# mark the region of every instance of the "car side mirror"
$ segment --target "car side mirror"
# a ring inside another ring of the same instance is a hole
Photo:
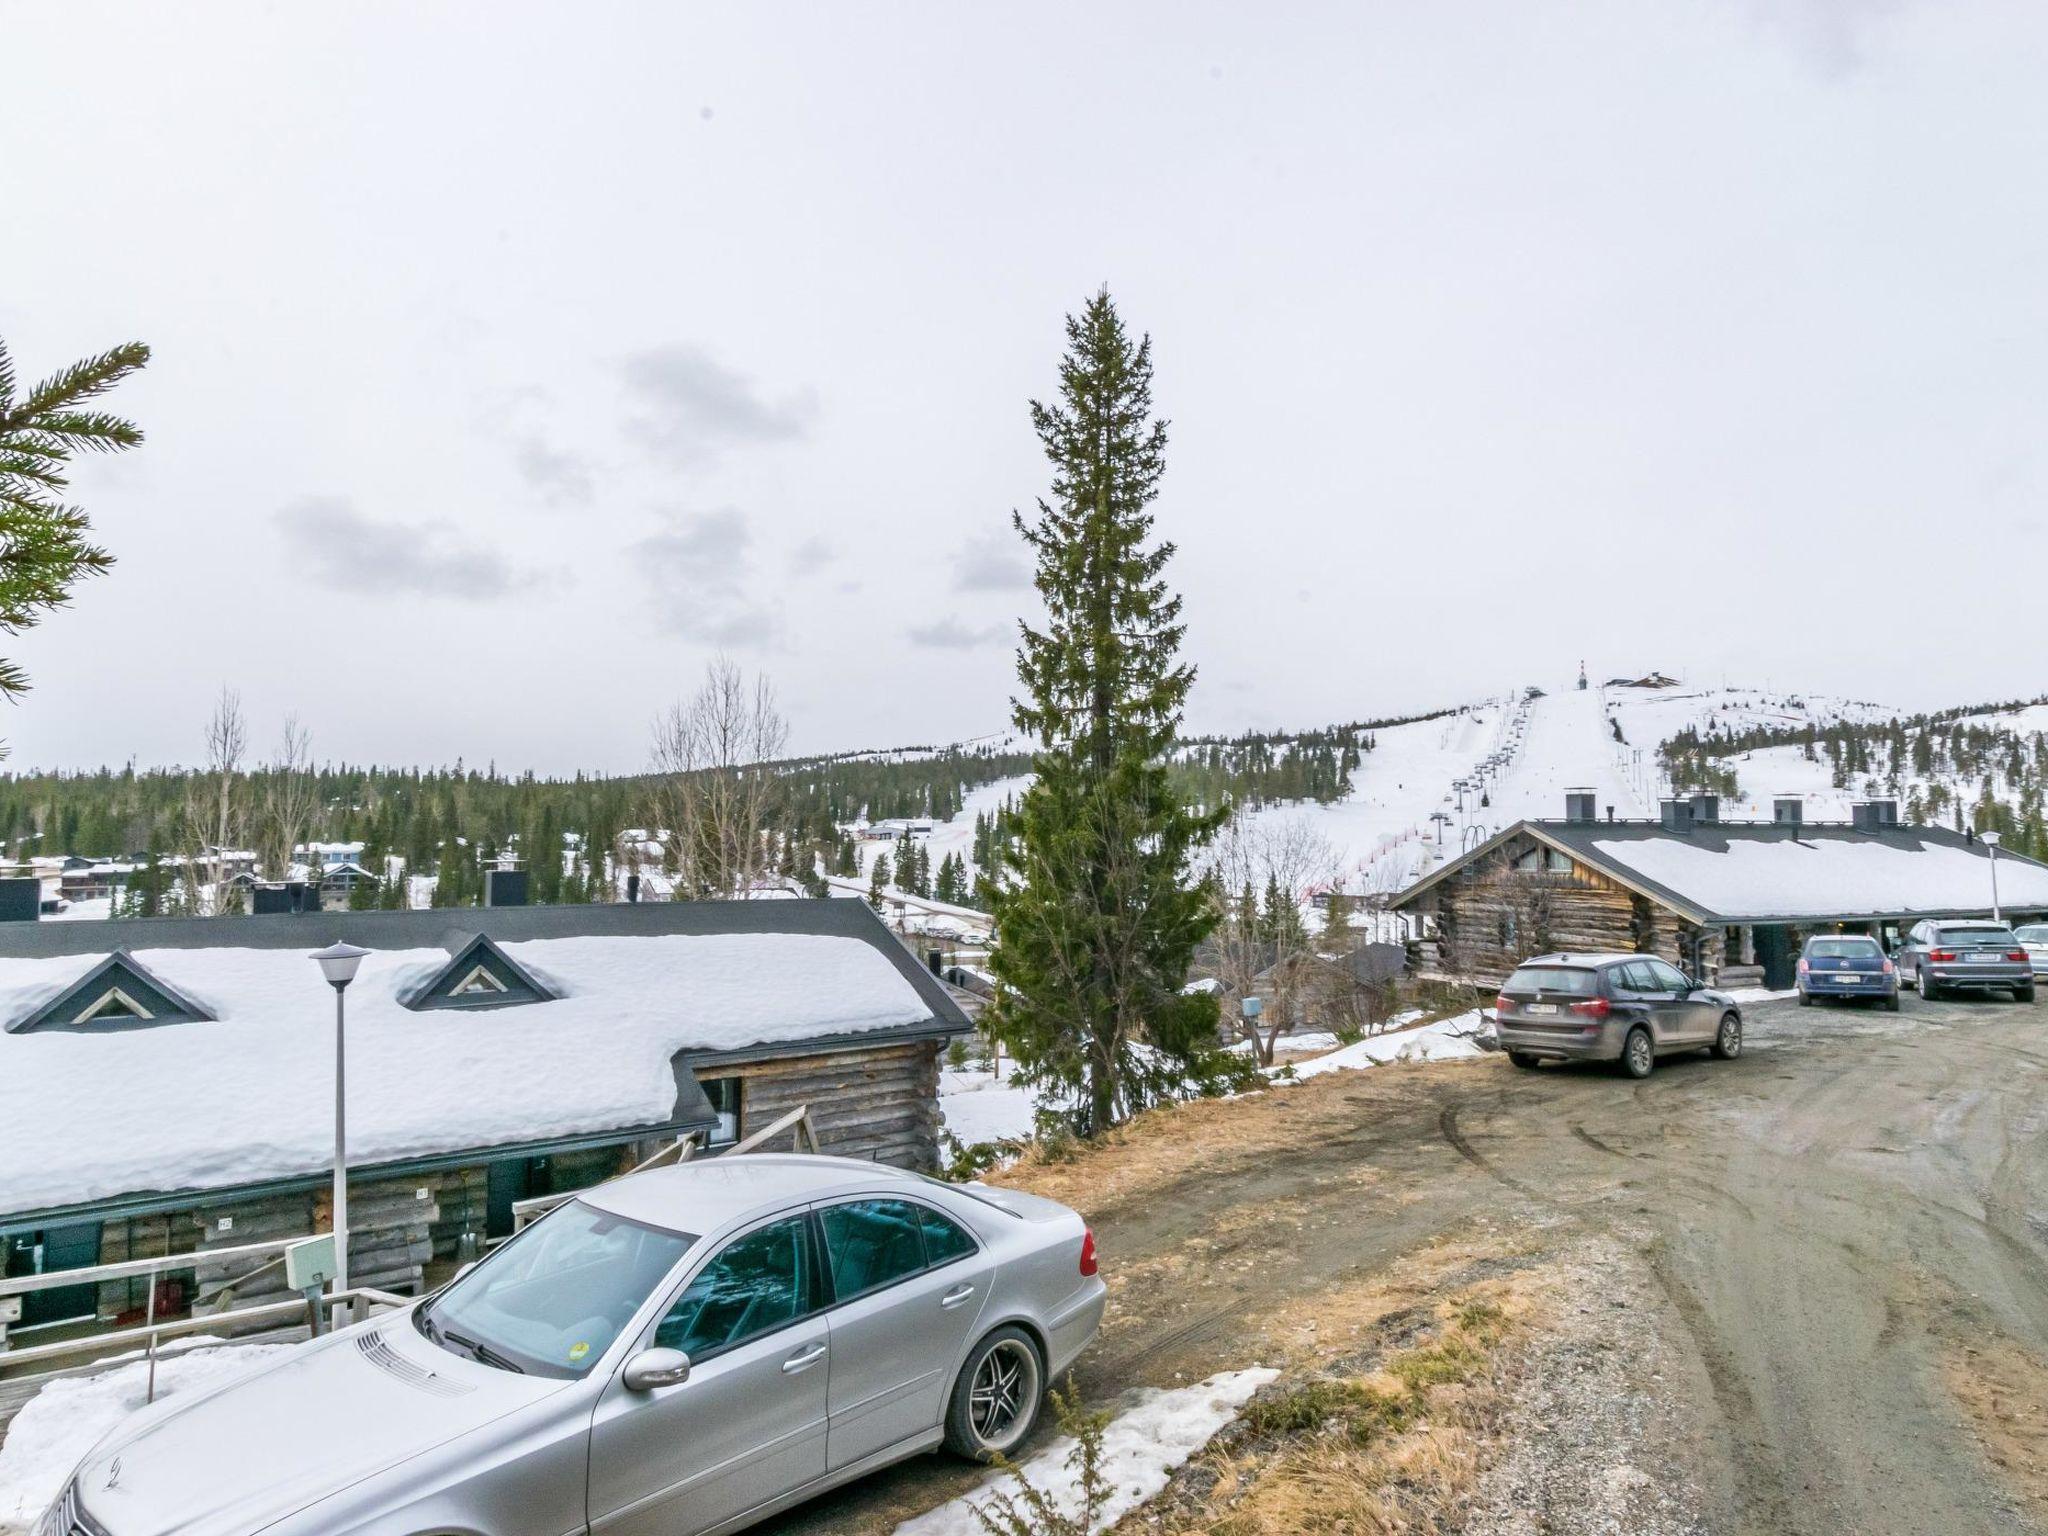
[[[691,1361],[686,1353],[671,1348],[655,1347],[640,1351],[625,1364],[622,1380],[627,1391],[646,1392],[682,1384],[688,1380],[691,1370]]]

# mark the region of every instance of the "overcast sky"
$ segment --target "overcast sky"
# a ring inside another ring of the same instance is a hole
[[[150,440],[75,479],[118,568],[6,652],[31,669],[36,692],[0,721],[15,767],[192,760],[214,691],[239,687],[259,746],[296,710],[324,758],[627,771],[645,763],[649,717],[723,647],[779,684],[801,750],[941,741],[1003,728],[1026,568],[1006,518],[1045,484],[1025,402],[1052,389],[1064,314],[1107,281],[1131,325],[1155,336],[1158,406],[1173,422],[1159,527],[1179,544],[1200,729],[1301,725],[1436,705],[1574,671],[1669,670],[1923,706],[2044,692],[2043,424],[2048,391],[2048,13],[2031,6],[1704,0],[1658,5],[479,5],[0,4],[0,327],[26,376],[135,337],[156,360],[115,398]]]

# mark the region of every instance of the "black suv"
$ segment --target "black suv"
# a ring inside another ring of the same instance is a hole
[[[1645,955],[1560,953],[1525,960],[1503,985],[1496,1000],[1498,1038],[1514,1065],[1531,1069],[1544,1059],[1618,1061],[1631,1077],[1648,1077],[1659,1055],[1704,1047],[1720,1058],[1734,1058],[1741,1050],[1742,1022],[1738,1006],[1727,994],[1702,987],[1662,959]]]

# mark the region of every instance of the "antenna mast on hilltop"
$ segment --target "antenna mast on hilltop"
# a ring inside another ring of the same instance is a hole
[[[1582,658],[1577,683],[1578,691],[1584,691],[1588,689],[1588,679],[1583,658]]]

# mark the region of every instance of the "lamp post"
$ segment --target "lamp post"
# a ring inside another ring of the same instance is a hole
[[[369,951],[340,941],[311,955],[335,993],[335,1086],[333,1196],[332,1230],[335,1242],[335,1292],[349,1289],[346,1171],[345,1095],[345,991]]]
[[[1981,839],[1989,849],[1990,872],[1992,899],[1992,917],[1994,922],[2002,921],[1999,902],[1996,871],[1997,852],[2002,840],[2000,833],[1994,830],[1981,833]]]

